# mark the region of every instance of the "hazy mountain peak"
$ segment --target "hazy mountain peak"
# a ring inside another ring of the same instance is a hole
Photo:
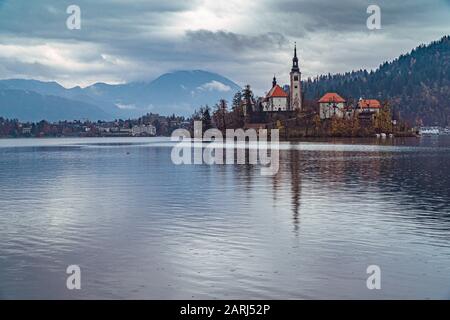
[[[56,96],[75,101],[79,101],[93,106],[97,106],[104,112],[103,116],[122,118],[136,117],[149,112],[159,113],[165,115],[174,113],[182,115],[190,115],[194,110],[204,105],[214,105],[218,100],[223,98],[231,101],[232,97],[240,88],[236,83],[216,73],[200,70],[179,70],[164,74],[149,82],[133,82],[122,84],[110,84],[99,82],[85,88],[77,87],[67,89],[54,82],[46,82],[35,80],[18,79],[0,80],[0,88],[26,90],[47,96]],[[20,114],[20,108],[16,112],[17,118],[26,118],[27,114]],[[86,114],[85,118],[97,119]],[[98,117],[101,113],[96,112],[94,116]]]

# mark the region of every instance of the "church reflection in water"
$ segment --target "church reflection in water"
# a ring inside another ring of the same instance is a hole
[[[295,230],[298,230],[299,221],[300,217],[301,195],[301,176],[302,172],[301,167],[302,163],[300,160],[300,152],[296,150],[289,150],[288,153],[289,157],[289,161],[291,181],[291,198],[293,217],[293,221]]]
[[[340,204],[342,195],[349,201],[354,201],[354,205],[358,205],[360,199],[367,199],[377,197],[382,197],[392,202],[392,205],[408,207],[412,210],[397,214],[395,218],[416,219],[428,223],[433,219],[439,219],[443,223],[439,228],[449,228],[450,222],[449,210],[450,202],[445,200],[450,198],[450,176],[443,174],[436,180],[436,171],[443,171],[448,164],[444,152],[424,162],[413,153],[402,153],[383,150],[373,150],[370,146],[366,148],[342,148],[337,143],[335,148],[320,149],[316,150],[309,147],[301,149],[297,143],[292,143],[290,149],[280,151],[279,171],[275,175],[268,177],[261,177],[259,165],[242,165],[234,166],[234,170],[238,173],[241,185],[248,199],[253,198],[252,192],[261,192],[268,195],[269,202],[274,209],[284,211],[288,206],[293,226],[295,232],[299,232],[302,216],[311,213],[304,210],[312,210],[311,201],[322,199]],[[438,212],[429,213],[429,208],[439,208]],[[428,213],[414,215],[411,211]],[[271,190],[266,188],[271,185]]]
[[[294,231],[298,231],[301,223],[302,203],[309,195],[302,194],[303,187],[306,183],[310,189],[314,189],[321,193],[321,196],[335,196],[335,188],[345,188],[352,192],[359,193],[361,184],[376,184],[380,183],[380,175],[384,167],[388,167],[392,166],[391,159],[388,155],[375,152],[369,154],[365,153],[350,153],[342,151],[323,151],[319,152],[313,151],[299,150],[294,147],[290,149],[280,152],[280,168],[277,174],[272,177],[273,202],[275,206],[281,206],[288,201],[282,197],[289,197],[289,203]]]
[[[298,231],[300,220],[301,197],[302,187],[302,165],[301,154],[299,150],[290,149],[290,150],[280,152],[280,167],[278,172],[272,177],[273,202],[276,207],[278,201],[282,201],[281,193],[285,187],[289,187],[290,207],[292,214],[292,219],[295,231]]]

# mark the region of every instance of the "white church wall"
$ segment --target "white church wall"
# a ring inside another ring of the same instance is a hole
[[[287,109],[287,98],[283,97],[276,97],[272,98],[273,110],[271,111],[286,111]]]
[[[320,118],[323,119],[331,118],[335,116],[339,118],[343,118],[344,114],[344,103],[320,103]],[[335,109],[334,105],[335,106],[337,107]]]

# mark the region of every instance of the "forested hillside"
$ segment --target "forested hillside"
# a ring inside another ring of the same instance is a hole
[[[306,99],[316,99],[328,91],[334,91],[350,100],[361,97],[370,98],[376,98],[382,101],[389,100],[392,109],[400,113],[401,118],[408,121],[412,124],[421,123],[425,125],[437,125],[446,126],[450,125],[450,36],[446,36],[441,39],[428,45],[422,45],[407,54],[403,55],[391,62],[386,62],[374,71],[359,70],[343,74],[327,75],[304,81],[303,86]]]

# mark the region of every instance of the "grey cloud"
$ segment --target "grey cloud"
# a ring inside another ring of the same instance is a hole
[[[366,11],[369,5],[374,4],[379,6],[381,10],[382,22],[383,27],[395,31],[394,27],[403,28],[412,28],[421,26],[425,23],[430,22],[436,23],[439,21],[443,23],[448,19],[448,15],[440,15],[445,1],[448,3],[448,0],[414,0],[404,1],[382,0],[375,1],[363,0],[342,0],[338,1],[320,0],[281,0],[276,2],[270,1],[266,2],[270,9],[285,18],[289,17],[290,24],[283,30],[290,35],[299,36],[303,33],[319,32],[324,31],[335,33],[350,32],[364,32],[366,28],[366,21],[369,15]],[[277,20],[284,20],[280,18]]]
[[[259,35],[254,35],[254,36],[239,34],[231,32],[221,31],[214,32],[206,30],[198,30],[194,31],[190,30],[186,32],[187,40],[200,45],[205,47],[203,48],[216,48],[220,50],[227,49],[236,52],[248,50],[272,49],[276,50],[281,48],[288,43],[288,39],[280,33],[271,32]]]
[[[76,62],[95,66],[95,68],[75,68],[71,70],[52,65],[45,61],[32,61],[18,57],[1,58],[0,79],[16,75],[68,82],[74,84],[98,81],[112,82],[138,80],[148,80],[168,71],[183,69],[204,69],[221,73],[242,84],[249,83],[264,91],[269,83],[274,72],[281,81],[286,81],[291,61],[293,40],[298,42],[302,68],[305,76],[331,72],[341,72],[362,68],[371,68],[386,60],[391,59],[421,43],[435,40],[450,32],[449,0],[376,1],[382,9],[382,31],[370,32],[366,29],[367,7],[373,1],[363,0],[261,0],[247,13],[235,16],[239,26],[231,25],[223,27],[221,31],[204,29],[178,30],[172,33],[166,27],[177,23],[180,14],[201,7],[204,1],[86,0],[44,0],[36,1],[14,0],[0,1],[0,45],[15,45],[25,47],[29,44],[43,44],[50,43],[56,46],[73,46],[69,58]],[[65,25],[68,16],[65,11],[68,5],[75,3],[81,7],[82,29],[74,31],[68,30]],[[232,11],[221,15],[235,15]]]
[[[143,31],[158,28],[168,15],[195,7],[198,1],[149,1],[139,0],[135,1],[119,0],[98,0],[94,1],[82,0],[73,1],[69,0],[56,1],[46,0],[34,1],[16,0],[4,1],[4,6],[0,8],[0,32],[24,36],[31,36],[56,39],[65,39],[69,38],[81,40],[110,39],[120,39],[120,36],[132,36]],[[67,29],[65,24],[68,16],[65,9],[74,3],[81,8],[82,29],[76,32]]]
[[[14,59],[6,59],[0,58],[0,64],[2,68],[2,72],[6,74],[12,74],[16,75],[16,77],[21,75],[25,76],[31,74],[37,75],[41,75],[43,78],[54,75],[54,71],[43,65],[39,63],[24,63]]]

